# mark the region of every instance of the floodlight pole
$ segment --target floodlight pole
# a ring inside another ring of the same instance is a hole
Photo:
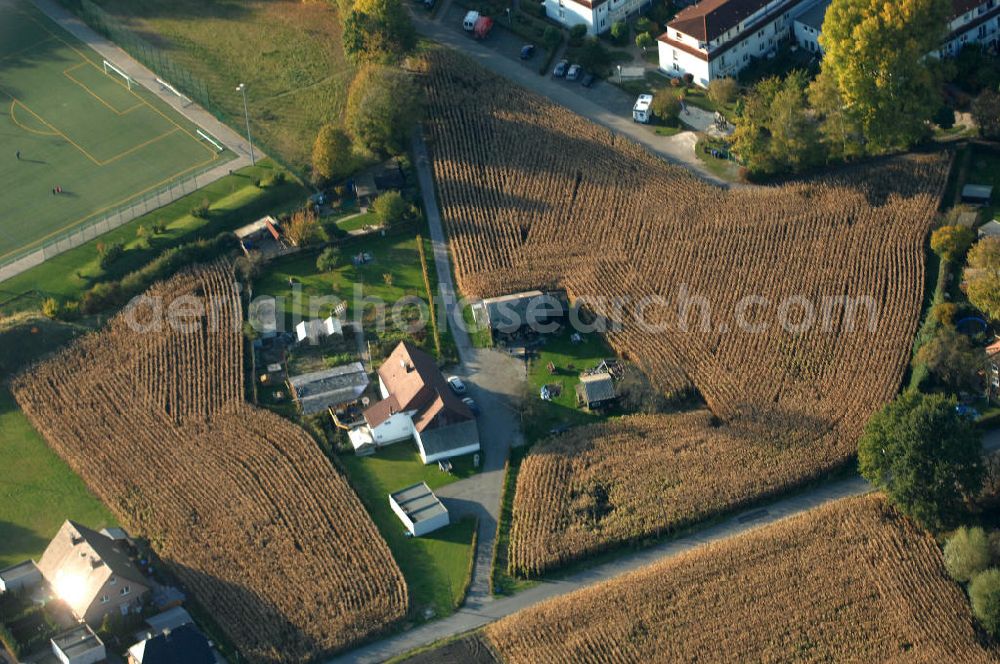
[[[248,139],[250,152],[251,164],[255,166],[255,158],[250,126],[247,101],[246,92],[246,85],[242,82],[236,89],[242,93]]]

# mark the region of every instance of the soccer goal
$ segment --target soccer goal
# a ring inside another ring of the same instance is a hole
[[[129,90],[131,91],[133,81],[129,75],[122,70],[106,60],[103,60],[104,73],[107,75],[115,74],[124,79]]]

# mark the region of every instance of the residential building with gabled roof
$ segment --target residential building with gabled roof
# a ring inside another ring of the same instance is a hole
[[[133,563],[125,548],[125,544],[72,521],[66,521],[49,544],[38,563],[38,568],[56,596],[63,600],[75,617],[92,625],[100,625],[106,615],[125,614],[141,609],[142,598],[149,592],[151,583]]]
[[[480,449],[479,433],[474,414],[451,389],[440,371],[434,358],[404,340],[397,346],[377,371],[382,399],[364,411],[364,425],[348,433],[356,450],[387,445],[413,438],[423,462],[428,463],[455,456],[473,453]]]

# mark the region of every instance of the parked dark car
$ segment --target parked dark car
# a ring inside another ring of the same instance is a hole
[[[588,88],[592,87],[596,81],[595,75],[591,73],[586,73],[582,79],[581,83],[583,87]]]
[[[523,60],[527,60],[532,58],[535,52],[535,45],[531,44],[526,44],[522,46],[520,53],[520,58]]]
[[[563,59],[557,63],[553,71],[553,76],[558,78],[565,77],[569,63],[567,60]]]

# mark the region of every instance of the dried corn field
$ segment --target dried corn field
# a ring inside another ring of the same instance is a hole
[[[740,536],[715,543],[590,588],[529,608],[486,628],[489,641],[507,664],[542,662],[604,663],[705,661],[710,662],[995,662],[1000,655],[994,646],[981,643],[963,590],[946,576],[940,552],[932,537],[892,510],[881,496],[846,499]]]
[[[152,288],[148,299],[125,310],[102,331],[85,337],[50,360],[16,378],[12,388],[20,406],[49,443],[132,531],[145,537],[250,662],[300,662],[352,644],[405,615],[408,591],[388,548],[351,488],[304,431],[286,420],[243,403],[242,320],[240,302],[228,267],[197,268]],[[180,317],[156,330],[157,301]]]
[[[664,393],[692,387],[702,395],[711,413],[627,419],[568,434],[536,447],[521,466],[516,497],[510,560],[514,572],[533,575],[609,546],[639,540],[803,483],[848,461],[866,419],[897,391],[908,359],[923,292],[923,246],[947,178],[949,159],[944,155],[911,155],[848,168],[823,177],[773,187],[721,190],[545,100],[485,73],[472,63],[450,53],[432,53],[426,71],[435,175],[460,287],[467,296],[490,296],[542,287],[560,287],[621,327],[606,336],[616,351],[636,361]]]

